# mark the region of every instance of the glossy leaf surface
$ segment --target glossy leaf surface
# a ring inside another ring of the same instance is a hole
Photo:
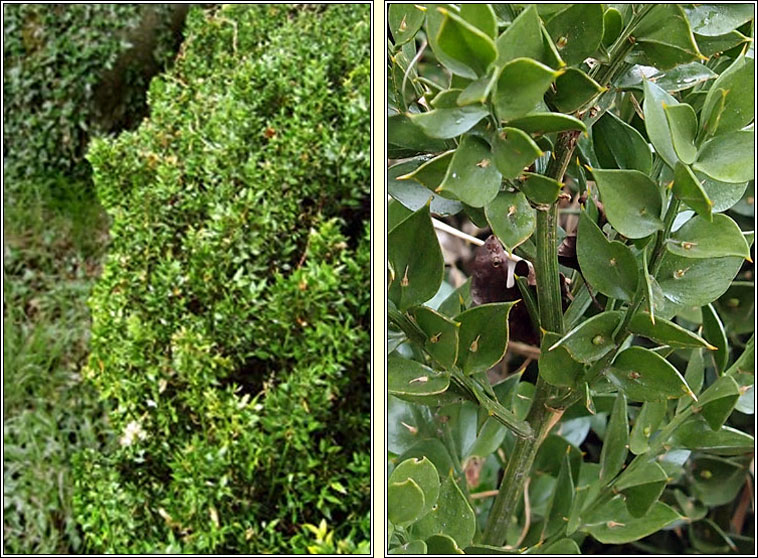
[[[672,242],[667,243],[667,249],[674,254],[688,258],[717,258],[729,256],[736,256],[744,258],[750,258],[749,248],[744,236],[738,225],[731,218],[724,214],[717,214],[712,216],[712,222],[698,216],[692,218],[672,235]]]
[[[586,281],[594,288],[607,296],[629,301],[636,292],[639,274],[637,261],[630,248],[618,241],[608,241],[603,233],[584,211],[580,214],[576,250],[580,268]]]
[[[508,315],[514,303],[491,303],[474,307],[458,315],[455,320],[461,324],[459,334],[458,366],[467,374],[486,371],[502,359],[505,353],[508,341]]]
[[[560,340],[560,335],[552,332],[545,332],[542,341],[542,349],[538,360],[539,374],[544,380],[551,385],[573,387],[583,372],[584,368],[582,364],[573,359],[567,349],[562,346],[557,347],[551,351],[547,349]]]
[[[663,228],[663,224],[660,218],[661,210],[661,199],[658,187],[647,175],[635,170],[605,170],[593,169],[593,175],[601,195],[608,220],[617,231],[628,238],[643,238]]]
[[[615,346],[612,334],[619,324],[622,316],[620,311],[601,313],[586,320],[563,336],[560,340],[551,346],[548,350],[553,350],[560,346],[564,347],[576,361],[588,364],[600,358],[612,350]]]
[[[392,271],[388,280],[388,297],[401,311],[430,299],[437,291],[442,281],[444,266],[441,250],[432,224],[428,206],[424,206],[392,229],[388,235],[388,261]]]
[[[674,195],[698,213],[702,217],[708,221],[712,220],[713,203],[709,198],[706,192],[700,182],[689,167],[678,161],[675,166],[673,189]]]
[[[517,58],[505,64],[498,78],[495,91],[492,99],[497,117],[502,121],[509,121],[523,116],[532,111],[542,99],[545,93],[559,73],[536,61],[528,58]]]
[[[519,129],[506,127],[501,130],[494,140],[492,149],[495,165],[505,179],[512,179],[518,177],[528,165],[543,154],[541,150],[528,134]]]
[[[466,204],[476,208],[483,207],[495,198],[500,188],[501,176],[492,160],[492,154],[488,145],[482,139],[468,134],[462,140],[452,159],[445,176],[437,191],[447,196],[451,196]]]
[[[754,178],[754,133],[750,131],[738,131],[715,136],[703,144],[699,151],[697,160],[693,165],[693,170],[699,171],[711,178],[718,181],[733,183],[745,182]]]
[[[674,399],[686,395],[694,396],[686,382],[676,368],[661,356],[650,350],[640,347],[630,347],[620,352],[614,361],[607,377],[616,385],[625,392],[630,400],[639,401],[657,401],[667,399]]]
[[[522,192],[500,192],[495,199],[485,207],[485,214],[494,234],[500,239],[508,252],[512,253],[515,248],[527,240],[534,232],[536,225],[536,210],[531,206]]]
[[[603,169],[631,169],[638,170],[646,174],[650,172],[652,161],[652,154],[646,141],[638,131],[608,111],[594,123],[592,130],[593,147],[598,161]]]

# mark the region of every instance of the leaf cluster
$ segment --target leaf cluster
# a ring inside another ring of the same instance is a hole
[[[745,483],[747,458],[754,444],[745,415],[752,414],[754,289],[751,257],[754,184],[754,56],[747,37],[753,34],[752,12],[745,7],[718,5],[395,5],[389,11],[388,77],[389,225],[388,245],[389,323],[388,389],[390,553],[573,553],[606,545],[705,550],[716,532],[719,548],[749,547],[751,540],[709,507],[731,503]],[[475,256],[491,266],[485,274],[475,265],[470,282],[452,285],[431,216],[459,224],[469,221],[494,233]],[[503,380],[491,369],[503,361],[512,332],[525,328],[522,320],[543,334],[537,357]],[[559,311],[537,296],[526,274],[513,271],[521,258],[533,264],[539,281],[569,285]],[[498,507],[488,504],[499,489],[508,509],[505,532],[490,529]],[[717,498],[702,483],[712,475],[731,479],[729,497]],[[554,428],[544,441],[533,432],[544,407],[555,413]],[[685,525],[688,537],[672,542],[666,532]],[[499,300],[478,300],[482,293],[499,293]],[[520,478],[497,480],[503,469]],[[557,312],[550,327],[540,320]]]
[[[324,518],[338,529],[334,538],[367,539],[370,486],[368,337],[370,251],[367,212],[370,191],[369,6],[229,5],[207,12],[193,8],[188,17],[187,38],[175,68],[153,81],[149,92],[150,120],[113,140],[97,140],[88,154],[99,196],[112,219],[108,259],[92,296],[92,351],[86,376],[113,405],[110,421],[121,438],[105,454],[83,453],[79,458],[76,497],[78,517],[91,549],[101,552],[286,552],[303,524],[318,525]]]

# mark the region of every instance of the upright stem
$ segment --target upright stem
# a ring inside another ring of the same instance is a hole
[[[483,538],[484,544],[499,546],[505,542],[507,527],[519,504],[537,452],[542,442],[555,424],[559,421],[566,407],[553,408],[554,402],[566,400],[567,392],[549,385],[538,376],[534,401],[526,420],[533,428],[533,435],[517,439],[512,453],[509,457],[499,491],[489,515]],[[558,213],[556,204],[544,207],[538,207],[536,232],[535,236],[537,245],[535,269],[541,327],[545,330],[563,334],[563,317],[557,254],[557,231]],[[610,63],[608,67],[598,69],[593,73],[600,84],[605,86],[624,69],[623,59],[632,47],[634,41],[631,37],[635,28],[653,6],[642,6],[628,26],[610,49]],[[569,131],[560,134],[550,163],[545,174],[561,182],[573,155],[579,132]]]
[[[554,400],[559,390],[538,377],[535,395],[527,420],[534,432],[530,437],[517,438],[513,451],[509,457],[499,491],[489,515],[483,538],[484,543],[498,546],[504,543],[508,524],[517,508],[538,449],[547,435],[563,414],[563,408],[557,409],[547,405],[548,401]],[[558,214],[556,204],[537,208],[536,251],[535,270],[541,328],[561,334],[563,330],[562,302],[557,254],[557,234]],[[561,182],[572,156],[578,135],[575,131],[563,132],[559,137],[554,154],[546,174]]]

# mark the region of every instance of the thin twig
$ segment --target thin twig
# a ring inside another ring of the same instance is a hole
[[[536,346],[531,345],[521,342],[511,340],[508,344],[508,350],[520,355],[526,356],[533,360],[539,358],[540,354],[540,348]]]
[[[432,217],[432,223],[436,229],[447,233],[451,235],[462,239],[472,244],[479,246],[484,245],[484,241],[454,228],[447,224]]]

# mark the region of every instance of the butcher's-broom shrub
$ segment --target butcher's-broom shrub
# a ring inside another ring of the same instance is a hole
[[[112,220],[110,253],[90,303],[93,316],[92,351],[87,375],[113,407],[110,418],[119,438],[107,454],[84,453],[78,459],[76,507],[90,549],[105,552],[273,552],[290,550],[306,524],[319,525],[324,518],[340,538],[368,539],[370,490],[369,371],[370,244],[367,212],[370,189],[370,10],[368,5],[300,6],[230,5],[208,12],[193,9],[188,16],[186,39],[172,72],[152,81],[148,99],[152,115],[136,131],[122,134],[116,141],[96,141],[89,154],[98,193]]]

